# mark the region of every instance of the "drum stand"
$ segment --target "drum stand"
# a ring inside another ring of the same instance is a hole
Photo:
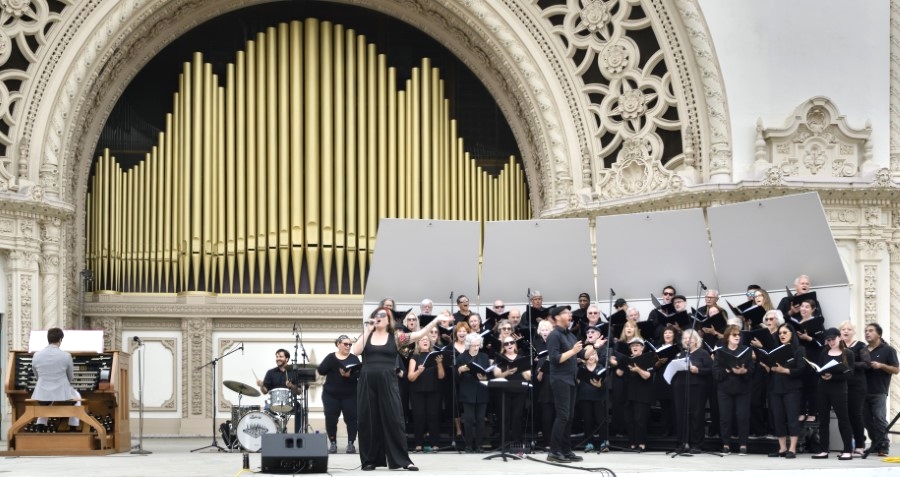
[[[224,354],[197,368],[196,370],[201,370],[208,366],[212,366],[211,381],[212,397],[210,409],[211,410],[212,442],[210,445],[191,450],[191,452],[201,451],[207,449],[217,449],[218,452],[228,452],[228,450],[218,444],[216,436],[215,410],[216,396],[216,367],[218,362],[230,354],[240,349],[242,350],[242,347],[238,347]]]

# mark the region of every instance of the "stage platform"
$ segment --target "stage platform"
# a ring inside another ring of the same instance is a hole
[[[662,452],[629,453],[611,452],[603,454],[576,452],[586,458],[576,466],[561,466],[548,464],[544,453],[528,455],[535,460],[482,460],[487,454],[458,454],[454,451],[426,454],[411,454],[412,459],[421,470],[414,475],[423,477],[454,476],[464,477],[541,475],[548,476],[596,475],[630,477],[639,475],[693,477],[722,477],[725,471],[728,477],[758,476],[765,472],[766,477],[844,477],[851,475],[870,477],[900,476],[900,464],[886,462],[874,455],[864,460],[838,461],[834,452],[828,460],[812,460],[808,454],[801,454],[796,459],[770,458],[763,454],[740,456],[735,454],[722,457],[704,454],[687,457],[672,457]],[[13,476],[46,477],[75,476],[111,477],[136,476],[158,477],[268,475],[260,472],[261,454],[250,453],[250,470],[242,471],[242,454],[207,451],[193,453],[189,451],[210,444],[211,438],[144,438],[143,448],[153,454],[145,455],[121,453],[104,456],[62,457],[0,457],[0,473]],[[348,455],[341,452],[329,456],[327,469],[329,474],[336,476],[372,476],[407,472],[402,470],[392,471],[382,467],[373,472],[362,472],[358,455]],[[6,444],[3,440],[0,449],[5,450]]]

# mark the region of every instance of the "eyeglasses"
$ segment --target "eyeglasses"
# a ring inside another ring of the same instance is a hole
[[[596,315],[600,313],[597,311],[589,311],[588,314]]]
[[[500,330],[503,331],[510,331],[513,329],[510,327],[501,327]]]
[[[375,317],[380,318],[387,317],[387,313],[385,312],[380,312],[376,314]]]
[[[775,318],[769,317],[768,318],[764,318],[764,321],[775,321]]]
[[[349,342],[344,342],[342,343],[341,344],[341,345],[346,346],[351,346],[351,343]]]
[[[666,296],[674,296],[674,292],[663,292],[663,295]]]
[[[504,346],[512,346],[516,343],[513,341],[508,341],[503,343]]]
[[[791,333],[788,331],[782,331],[778,333],[781,337],[782,336],[789,335]]]
[[[469,303],[469,301],[466,300],[457,302],[459,305],[468,305]]]

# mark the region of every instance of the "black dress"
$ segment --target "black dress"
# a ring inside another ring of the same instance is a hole
[[[394,469],[412,465],[407,449],[405,422],[398,386],[398,380],[396,371],[398,351],[392,335],[385,345],[374,345],[368,337],[362,354],[364,361],[360,375],[357,389],[360,459],[362,466],[370,465]]]

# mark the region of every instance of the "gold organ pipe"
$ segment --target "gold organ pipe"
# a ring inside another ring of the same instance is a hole
[[[357,114],[356,120],[357,132],[356,146],[357,150],[357,198],[358,208],[357,212],[358,236],[357,262],[360,273],[360,293],[364,293],[364,272],[367,267],[367,262],[369,244],[367,215],[369,211],[368,207],[367,148],[367,134],[368,130],[366,126],[367,118],[367,97],[368,89],[366,83],[367,74],[366,47],[366,38],[360,34],[357,38],[356,55],[356,66],[357,76],[356,80]]]
[[[378,172],[376,185],[378,206],[377,213],[379,218],[388,216],[388,196],[394,197],[396,188],[388,185],[395,181],[395,177],[390,177],[388,173],[390,168],[387,153],[387,96],[386,92],[387,72],[386,59],[383,54],[377,54],[376,59],[376,72],[375,93],[377,117],[375,121],[377,138],[377,145],[376,168]],[[389,161],[393,163],[393,158]]]
[[[194,217],[195,222],[199,223],[202,234],[200,245],[202,269],[203,290],[209,292],[212,273],[211,268],[213,217],[214,190],[212,186],[216,182],[213,167],[213,153],[212,140],[214,123],[212,107],[212,66],[208,64],[202,64],[202,70],[198,67],[198,73],[202,72],[201,95],[197,95],[202,99],[202,122],[203,130],[200,156],[194,158],[195,163],[200,162],[200,175],[194,177],[194,184],[199,186],[198,190],[202,190],[201,203],[194,209],[199,211],[199,217]],[[200,276],[199,272],[195,272],[195,276]],[[198,289],[200,285],[195,285]]]
[[[227,191],[232,189],[226,189],[227,173],[227,161],[225,161],[226,147],[226,131],[227,111],[226,107],[225,88],[216,87],[217,105],[217,139],[215,143],[217,151],[215,164],[217,169],[217,193],[218,199],[216,203],[218,219],[217,223],[215,243],[215,252],[218,275],[218,284],[216,288],[219,292],[223,292],[226,280],[226,262],[227,256],[226,252],[227,228],[227,212],[226,207],[229,201]]]
[[[190,139],[192,135],[190,130],[192,113],[191,101],[192,91],[192,74],[189,63],[185,63],[184,74],[184,84],[182,100],[182,116],[181,149],[179,173],[179,188],[178,195],[182,208],[178,211],[180,220],[179,239],[179,258],[180,284],[178,292],[188,290],[188,275],[190,268],[190,209],[191,205],[189,200],[190,184],[190,168],[189,164],[191,148]]]
[[[256,126],[261,120],[258,116],[256,105],[257,77],[257,54],[256,41],[247,41],[246,72],[247,90],[246,97],[246,137],[246,189],[245,210],[247,233],[247,243],[246,247],[248,274],[248,282],[247,286],[251,292],[255,290],[257,261],[257,213],[255,202],[257,195],[257,141]]]
[[[125,278],[132,272],[132,247],[134,243],[133,236],[137,220],[126,221],[120,220],[126,216],[131,217],[136,219],[133,208],[135,202],[132,190],[134,174],[132,170],[123,173],[123,188],[121,197],[123,197],[123,206],[119,215],[122,235],[120,248],[122,285],[116,289],[119,290],[130,291],[125,287],[128,282]]]
[[[291,248],[290,235],[290,218],[291,206],[289,198],[290,192],[290,125],[289,116],[290,110],[289,93],[290,89],[289,36],[289,25],[283,22],[278,28],[278,142],[277,160],[278,164],[278,190],[276,198],[278,210],[278,234],[279,260],[281,264],[281,281],[283,293],[287,293],[289,262]]]
[[[181,117],[183,82],[183,75],[180,75],[180,91],[174,95],[174,101],[172,119],[171,148],[169,174],[167,178],[169,186],[169,202],[171,207],[168,213],[168,222],[170,226],[168,238],[169,248],[169,271],[167,275],[166,292],[178,292],[180,283],[179,250],[179,237],[181,212],[183,208],[180,198],[180,174],[179,167],[181,155],[181,130],[182,124]]]
[[[374,44],[368,44],[366,53],[367,67],[367,115],[366,124],[368,142],[367,159],[368,163],[367,168],[368,175],[367,200],[368,209],[367,214],[368,223],[367,228],[367,262],[370,262],[374,251],[378,220],[377,185],[378,176],[377,151],[377,126],[376,122],[378,117],[377,104],[377,52]]]
[[[273,26],[267,29],[266,42],[266,97],[266,153],[265,157],[266,175],[265,198],[262,202],[263,207],[266,211],[266,220],[267,250],[269,283],[271,287],[271,293],[275,292],[276,275],[279,250],[279,227],[278,192],[279,182],[278,173],[279,169],[278,158],[278,116],[279,112],[278,103],[278,38],[277,31]]]
[[[303,253],[305,246],[304,231],[305,227],[303,199],[305,194],[303,173],[304,169],[303,154],[304,149],[303,98],[302,40],[303,36],[302,23],[298,21],[292,21],[290,25],[290,75],[291,79],[290,100],[291,109],[290,114],[290,163],[291,167],[290,194],[288,202],[290,206],[291,254],[295,294],[300,291],[301,278],[303,265]]]
[[[449,166],[449,201],[450,205],[449,212],[451,218],[455,218],[459,217],[459,191],[460,187],[459,176],[459,166],[458,149],[456,146],[455,140],[457,133],[457,124],[456,120],[450,120],[450,138],[448,142],[448,146],[450,151]]]
[[[236,153],[236,107],[235,100],[236,64],[228,64],[226,68],[225,107],[224,129],[225,152],[225,182],[223,194],[224,218],[225,227],[224,238],[225,269],[222,273],[224,278],[219,286],[222,292],[226,291],[226,284],[230,284],[227,289],[233,292],[232,280],[234,279],[235,259],[235,240],[237,235],[236,226],[236,210],[237,202],[241,196],[237,194]]]
[[[412,191],[411,195],[413,207],[411,217],[417,219],[423,217],[422,212],[422,195],[421,191],[422,175],[421,171],[422,167],[421,144],[421,89],[420,82],[421,72],[419,68],[413,68],[411,74],[411,84],[409,92],[410,106],[411,114],[409,118],[411,143],[410,147],[411,155],[410,159],[412,167],[411,171]]]
[[[398,167],[399,161],[398,157],[397,96],[398,94],[393,86],[397,81],[395,68],[392,67],[387,69],[387,83],[383,89],[383,93],[387,95],[387,118],[386,122],[387,148],[386,158],[387,164],[387,172],[388,182],[386,190],[388,198],[387,217],[397,217],[398,208],[397,208],[400,191],[398,177],[403,177],[398,175]]]
[[[437,196],[439,188],[435,187],[440,182],[440,130],[441,126],[440,115],[440,90],[438,82],[439,68],[433,67],[428,70],[429,74],[425,79],[430,85],[430,92],[425,100],[430,106],[430,118],[428,127],[424,128],[425,136],[429,138],[430,145],[426,147],[425,152],[429,158],[426,163],[430,164],[431,174],[424,176],[425,182],[431,184],[429,192],[426,197],[430,199],[430,217],[440,218],[439,212],[440,202]]]
[[[346,154],[345,119],[345,91],[346,87],[345,64],[345,33],[342,25],[334,25],[334,51],[332,56],[334,67],[334,130],[334,233],[335,264],[337,283],[337,294],[343,293],[344,262],[347,254],[346,243],[346,192],[344,183],[346,170],[345,158]]]
[[[406,93],[403,91],[398,91],[396,95],[396,148],[398,184],[397,195],[398,199],[397,206],[397,217],[404,218],[408,216],[408,193],[409,189],[408,185],[407,144],[407,106]]]
[[[349,292],[354,294],[356,274],[356,265],[359,252],[358,242],[359,238],[358,230],[359,217],[358,212],[357,179],[357,106],[358,69],[357,64],[357,38],[354,30],[348,29],[346,36],[346,54],[343,61],[346,65],[345,104],[346,150],[346,228],[347,246],[346,250]]]
[[[432,100],[431,63],[429,58],[423,58],[421,62],[419,89],[419,105],[420,110],[419,125],[420,148],[421,172],[421,194],[422,212],[421,217],[426,219],[433,218],[432,205],[432,168],[434,160],[432,149],[433,118],[432,116],[433,104]]]
[[[333,134],[334,130],[333,115],[334,102],[333,81],[333,66],[334,62],[332,22],[321,22],[319,26],[320,30],[320,46],[319,50],[320,58],[320,94],[320,125],[319,130],[320,136],[321,183],[322,187],[319,192],[321,203],[321,225],[319,229],[321,236],[320,254],[322,260],[323,280],[324,290],[326,294],[330,293],[331,285],[331,273],[334,254],[334,185],[335,175]]]
[[[247,208],[246,204],[247,190],[247,137],[246,130],[247,108],[246,92],[248,88],[247,81],[247,59],[245,51],[239,51],[236,56],[235,71],[234,103],[235,115],[234,121],[235,125],[234,135],[235,139],[235,198],[230,201],[234,208],[235,233],[234,238],[234,256],[237,278],[237,291],[243,294],[247,256]]]
[[[203,104],[203,85],[204,84],[202,58],[201,54],[195,52],[193,60],[192,108],[191,123],[191,152],[189,157],[190,173],[188,201],[190,205],[189,211],[190,231],[189,239],[190,263],[194,287],[199,289],[204,236],[203,235],[203,146],[205,119]]]
[[[319,189],[320,172],[319,167],[319,157],[320,149],[319,138],[314,134],[307,134],[305,144],[305,166],[306,242],[307,273],[310,278],[311,292],[314,292],[318,268],[318,255],[321,244],[319,235],[321,220],[320,214]],[[318,21],[314,19],[305,19],[304,51],[305,131],[317,131],[319,127],[319,105],[318,98],[319,88]]]
[[[255,228],[258,277],[260,290],[264,290],[267,253],[268,249],[267,239],[268,239],[266,202],[267,192],[267,150],[268,104],[266,98],[268,83],[266,78],[269,59],[267,53],[266,35],[262,32],[258,32],[256,45],[257,53],[255,102],[256,116],[255,126],[256,132],[256,155],[255,159],[256,175],[256,195],[251,197],[256,210],[256,224]]]

